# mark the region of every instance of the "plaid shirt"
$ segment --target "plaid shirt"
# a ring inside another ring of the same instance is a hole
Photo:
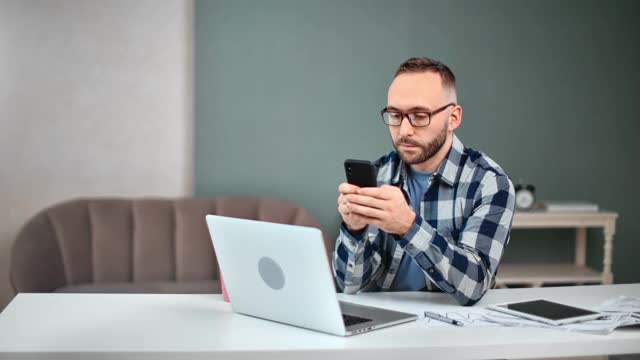
[[[333,267],[338,286],[346,293],[387,290],[391,287],[403,256],[411,256],[424,271],[428,291],[443,291],[453,296],[460,305],[474,305],[495,282],[495,274],[509,240],[514,207],[515,191],[512,183],[501,167],[483,153],[465,147],[454,134],[451,149],[436,173],[431,176],[414,223],[405,237],[387,233],[372,225],[355,235],[350,234],[342,223],[333,256]],[[408,200],[407,172],[404,164],[394,151],[374,162],[378,169],[378,185],[389,184],[400,187]]]

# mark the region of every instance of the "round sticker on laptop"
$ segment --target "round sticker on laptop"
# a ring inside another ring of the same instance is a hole
[[[264,282],[271,288],[275,290],[279,290],[283,288],[285,283],[284,273],[278,264],[272,259],[268,257],[261,257],[258,263],[258,269],[261,277]]]

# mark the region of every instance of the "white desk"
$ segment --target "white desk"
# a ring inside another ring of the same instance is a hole
[[[408,359],[531,358],[640,353],[640,329],[619,329],[608,335],[592,335],[537,328],[427,328],[414,322],[345,338],[324,334],[232,313],[228,304],[223,302],[220,295],[148,295],[54,294],[19,294],[0,315],[0,358],[129,359],[274,359],[293,358],[316,359]],[[491,290],[477,306],[540,297],[590,307],[619,295],[640,296],[640,284],[552,288],[504,289]],[[397,309],[433,309],[437,311],[449,311],[458,308],[445,294],[421,293],[379,293],[355,295],[339,295],[345,300]]]

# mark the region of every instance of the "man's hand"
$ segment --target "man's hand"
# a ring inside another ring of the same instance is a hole
[[[359,188],[360,187],[347,183],[343,183],[339,185],[338,210],[348,230],[352,232],[356,232],[361,230],[365,228],[368,224],[365,218],[356,214],[353,214],[348,208],[348,204],[347,197],[351,194],[356,194]]]
[[[409,231],[415,220],[415,213],[408,205],[401,190],[397,187],[386,185],[381,187],[359,188],[344,187],[345,193],[341,192],[339,200],[344,202],[344,213],[347,213],[352,221],[357,224],[371,224],[386,232],[404,236]],[[343,214],[343,221],[345,217]]]

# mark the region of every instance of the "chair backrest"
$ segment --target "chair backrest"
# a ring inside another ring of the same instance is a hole
[[[261,197],[229,197],[165,199],[84,198],[57,204],[41,211],[25,224],[17,237],[12,249],[10,271],[12,285],[17,292],[47,292],[63,286],[90,283],[154,281],[184,281],[218,279],[218,265],[205,221],[205,215],[210,214],[321,228],[318,222],[303,208],[285,200]],[[328,258],[331,247],[328,238],[324,235]]]

